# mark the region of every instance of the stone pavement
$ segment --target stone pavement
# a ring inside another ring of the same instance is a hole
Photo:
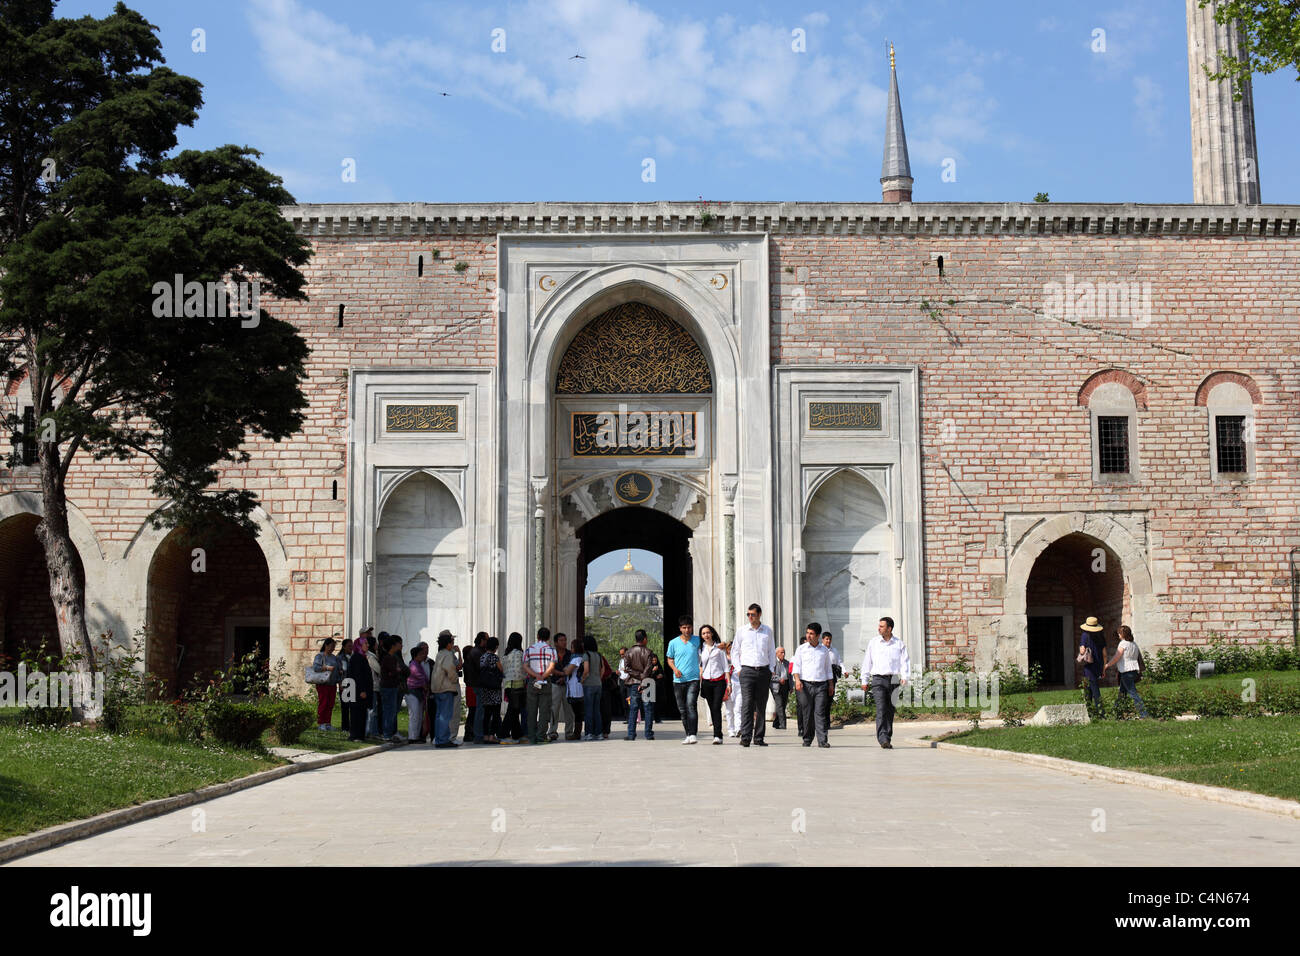
[[[1300,823],[1285,817],[973,755],[929,748],[920,736],[942,732],[942,726],[920,722],[899,725],[892,752],[879,749],[868,725],[831,733],[831,749],[799,747],[794,730],[768,731],[769,748],[740,748],[738,740],[682,747],[680,731],[666,723],[653,740],[624,741],[616,724],[609,742],[462,748],[450,752],[415,745],[296,775],[14,861],[13,865],[96,865],[583,864],[862,864],[875,861],[893,865],[1294,865],[1300,861]],[[376,808],[365,828],[359,825],[359,811]],[[195,814],[202,809],[204,831],[194,832]]]

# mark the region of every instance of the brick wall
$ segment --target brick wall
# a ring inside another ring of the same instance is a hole
[[[1145,512],[1148,555],[1169,565],[1167,607],[1175,642],[1203,642],[1214,632],[1249,641],[1289,636],[1290,611],[1285,552],[1300,541],[1296,354],[1300,351],[1300,245],[1292,238],[1143,237],[1107,235],[800,235],[781,230],[771,236],[772,362],[916,364],[920,365],[928,628],[931,658],[938,663],[970,651],[971,618],[1002,613],[1003,604],[988,564],[1005,558],[1004,517],[1007,512],[1121,510]],[[342,625],[345,533],[344,434],[347,370],[357,366],[491,366],[497,349],[492,305],[496,227],[440,236],[315,238],[316,254],[306,269],[310,302],[281,304],[272,311],[299,326],[311,349],[305,429],[280,445],[251,442],[252,462],[227,470],[224,481],[254,490],[282,536],[293,572],[293,649],[305,653]],[[1134,485],[1098,487],[1092,481],[1088,409],[1078,399],[1090,376],[1119,368],[1143,388],[1137,427],[1142,479]],[[1257,479],[1245,485],[1210,481],[1205,411],[1195,400],[1204,378],[1221,369],[1249,376],[1259,388]],[[91,462],[82,458],[69,476],[69,492],[109,553],[123,548],[155,507],[136,462]],[[1150,282],[1152,321],[1142,328],[1125,315],[1075,321],[1044,315],[1045,285],[1075,280]],[[31,471],[19,468],[0,489],[35,487]],[[438,249],[419,278],[409,256]],[[921,310],[922,299],[939,305],[938,316]],[[939,277],[935,255],[945,256],[944,278]],[[802,290],[806,309],[796,312],[797,290]]]

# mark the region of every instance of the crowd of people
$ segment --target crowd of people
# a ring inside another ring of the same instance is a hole
[[[625,740],[636,740],[640,726],[647,741],[655,738],[656,686],[669,673],[686,746],[698,743],[700,700],[707,706],[713,745],[724,744],[724,731],[743,745],[764,747],[768,698],[774,701],[773,728],[784,729],[790,692],[796,695],[799,737],[804,746],[828,747],[830,705],[844,670],[829,633],[816,622],[808,623],[803,641],[789,660],[761,618],[761,607],[750,604],[745,623],[728,643],[707,623],[696,632],[691,616],[678,619],[679,635],[667,644],[664,662],[649,648],[646,630],[636,630],[632,647],[620,647],[615,664],[606,659],[592,634],[570,639],[543,626],[527,649],[519,632],[510,633],[503,650],[497,637],[479,631],[471,644],[458,649],[449,629],[438,634],[436,649],[421,640],[406,654],[402,636],[364,627],[355,640],[326,638],[307,673],[318,694],[317,729],[331,731],[336,700],[350,740],[400,741],[396,721],[403,702],[408,712],[407,743],[430,743],[439,750],[458,747],[462,679],[465,690],[464,743],[539,745],[559,741],[562,722],[566,741],[608,740],[615,719],[626,723]],[[877,739],[886,750],[892,746],[892,688],[906,681],[909,664],[905,645],[893,635],[894,621],[885,617],[864,656],[862,688],[877,700]]]

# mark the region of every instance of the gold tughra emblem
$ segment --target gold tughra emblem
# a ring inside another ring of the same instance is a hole
[[[622,501],[632,504],[639,504],[649,499],[654,489],[653,480],[646,474],[639,472],[628,472],[618,477],[615,482],[615,492]]]

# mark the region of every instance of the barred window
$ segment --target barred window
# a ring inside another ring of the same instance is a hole
[[[1098,436],[1099,468],[1100,474],[1129,474],[1129,451],[1128,440],[1129,420],[1127,416],[1097,416]]]
[[[37,431],[33,406],[26,406],[23,411],[22,420],[21,459],[23,465],[34,465],[37,460]]]
[[[1217,470],[1221,473],[1244,473],[1248,471],[1246,447],[1244,439],[1244,430],[1245,416],[1237,415],[1220,415],[1215,417],[1215,429],[1217,460]]]

